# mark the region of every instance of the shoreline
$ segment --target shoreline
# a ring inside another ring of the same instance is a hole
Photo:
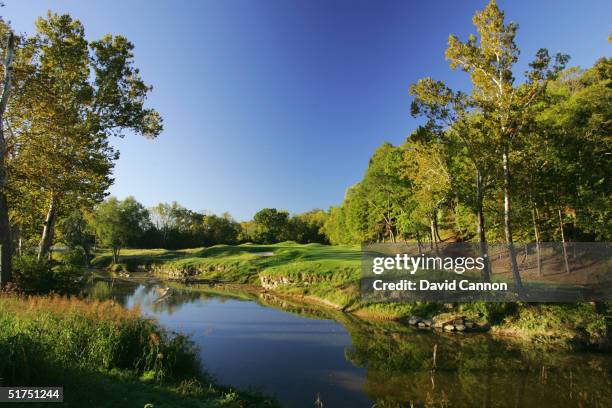
[[[360,257],[359,248],[306,244],[285,243],[262,245],[251,244],[227,245],[181,250],[125,250],[122,256],[122,264],[115,265],[127,275],[134,272],[144,272],[161,279],[179,283],[210,285],[219,288],[246,290],[256,293],[269,293],[282,298],[295,300],[308,305],[320,306],[369,321],[395,321],[407,324],[413,316],[425,321],[442,314],[450,319],[459,317],[487,327],[491,335],[517,338],[527,343],[544,345],[571,350],[608,351],[612,350],[606,314],[597,311],[593,305],[586,303],[563,303],[487,302],[443,303],[431,302],[367,302],[359,295]],[[95,267],[102,269],[110,265],[110,254],[101,253],[93,262]]]

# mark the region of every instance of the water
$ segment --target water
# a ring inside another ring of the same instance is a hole
[[[128,307],[140,305],[143,314],[154,317],[168,329],[190,335],[199,348],[204,367],[221,383],[245,389],[249,388],[273,395],[286,407],[313,407],[317,397],[328,407],[400,407],[409,406],[458,407],[608,407],[612,398],[611,356],[607,354],[551,352],[528,345],[511,344],[487,335],[447,335],[418,330],[394,323],[366,322],[339,312],[313,309],[272,297],[239,292],[214,291],[205,287],[173,291],[169,297],[159,302],[159,287],[153,283],[114,285],[111,291],[113,297]],[[437,347],[436,369],[432,370],[433,345]],[[97,283],[98,292],[109,293],[100,286],[107,283]]]

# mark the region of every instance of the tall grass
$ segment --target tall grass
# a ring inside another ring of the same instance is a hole
[[[195,346],[184,336],[168,333],[150,320],[142,318],[137,309],[128,310],[111,302],[86,302],[78,299],[55,296],[32,297],[0,296],[0,383],[7,385],[29,385],[47,381],[54,376],[60,376],[67,370],[80,369],[106,372],[115,369],[128,370],[157,380],[187,378],[200,375]]]

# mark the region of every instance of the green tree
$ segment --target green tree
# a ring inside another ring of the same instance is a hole
[[[454,94],[444,84],[428,79],[424,81],[434,86],[425,86],[430,92],[423,92],[425,101],[431,101],[431,98],[450,100],[455,99],[455,105],[464,100],[463,105],[479,112],[485,122],[489,131],[487,143],[497,147],[501,153],[504,205],[504,231],[509,253],[513,277],[517,288],[521,290],[521,282],[513,243],[510,183],[511,166],[510,161],[511,147],[521,133],[522,128],[532,120],[532,107],[545,88],[546,83],[556,75],[564,66],[568,59],[566,55],[558,54],[552,59],[547,50],[541,49],[537,52],[535,60],[530,64],[531,69],[526,75],[526,82],[517,86],[512,70],[518,59],[519,51],[514,40],[518,26],[511,22],[505,25],[504,14],[498,7],[495,1],[491,0],[483,10],[476,13],[473,20],[479,36],[469,35],[467,42],[461,42],[454,34],[449,37],[446,57],[452,69],[460,68],[471,75],[472,91],[470,95]],[[448,103],[441,104],[431,103],[437,113],[444,115],[449,111],[444,108]]]
[[[122,136],[125,129],[152,138],[162,132],[161,119],[155,111],[144,108],[144,101],[151,88],[144,84],[133,64],[133,45],[123,37],[106,35],[99,41],[87,41],[82,24],[69,16],[49,13],[46,18],[39,18],[36,23],[37,33],[27,44],[31,56],[28,75],[24,78],[23,92],[13,103],[11,121],[15,142],[10,167],[17,176],[11,188],[13,201],[34,202],[29,195],[34,193],[38,195],[36,202],[42,204],[37,208],[24,208],[45,214],[38,254],[39,260],[45,256],[53,242],[55,225],[58,218],[76,208],[90,208],[105,197],[105,191],[112,182],[111,173],[114,160],[119,156],[109,143],[109,136]]]
[[[327,213],[320,209],[316,209],[292,216],[290,220],[290,227],[292,238],[295,241],[301,243],[322,243],[324,244],[329,242],[322,229],[327,218]]]
[[[254,214],[254,220],[256,228],[254,233],[254,237],[256,241],[267,244],[283,241],[289,239],[289,213],[286,211],[280,211],[275,208],[265,208]]]
[[[91,250],[95,242],[95,237],[82,210],[74,210],[69,214],[58,222],[58,228],[63,242],[71,249],[77,249],[82,250],[86,260],[88,263],[91,256]]]
[[[149,213],[145,208],[132,197],[128,197],[121,202],[116,197],[111,197],[96,207],[91,219],[91,224],[100,245],[111,248],[112,252],[113,263],[118,263],[121,249],[133,243],[144,234],[145,230],[150,227]]]
[[[232,218],[230,214],[226,212],[221,216],[213,215],[205,215],[203,219],[204,233],[208,243],[212,245],[219,244],[237,244],[241,230],[241,226]]]
[[[405,156],[407,166],[405,176],[412,181],[412,198],[416,204],[413,214],[421,214],[429,219],[431,241],[437,251],[437,243],[439,239],[438,214],[444,204],[450,200],[451,186],[451,176],[447,161],[447,155],[443,145],[438,143],[425,143],[417,141],[410,141]]]

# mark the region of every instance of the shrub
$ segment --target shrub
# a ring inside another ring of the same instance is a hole
[[[502,322],[506,317],[516,315],[518,312],[519,308],[517,303],[501,302],[493,302],[478,301],[474,302],[469,302],[460,304],[460,311],[464,312],[470,315],[476,315],[482,318],[492,324],[497,324]]]
[[[83,267],[87,266],[88,262],[86,254],[83,250],[78,248],[73,248],[75,249],[70,249],[65,252],[61,255],[61,261],[63,264],[70,265],[78,267]]]
[[[128,271],[127,265],[122,263],[117,263],[110,265],[109,270],[110,268],[110,271],[115,273],[126,272]]]
[[[27,254],[14,259],[14,280],[21,290],[27,293],[45,293],[50,291],[54,286],[53,272],[49,261],[38,261],[35,255]]]
[[[20,290],[28,294],[46,294],[51,292],[55,292],[64,294],[77,292],[79,285],[79,279],[81,272],[81,268],[68,264],[59,264],[55,266],[50,262],[45,260],[40,261],[33,255],[25,255],[14,258],[14,278],[16,283]]]

